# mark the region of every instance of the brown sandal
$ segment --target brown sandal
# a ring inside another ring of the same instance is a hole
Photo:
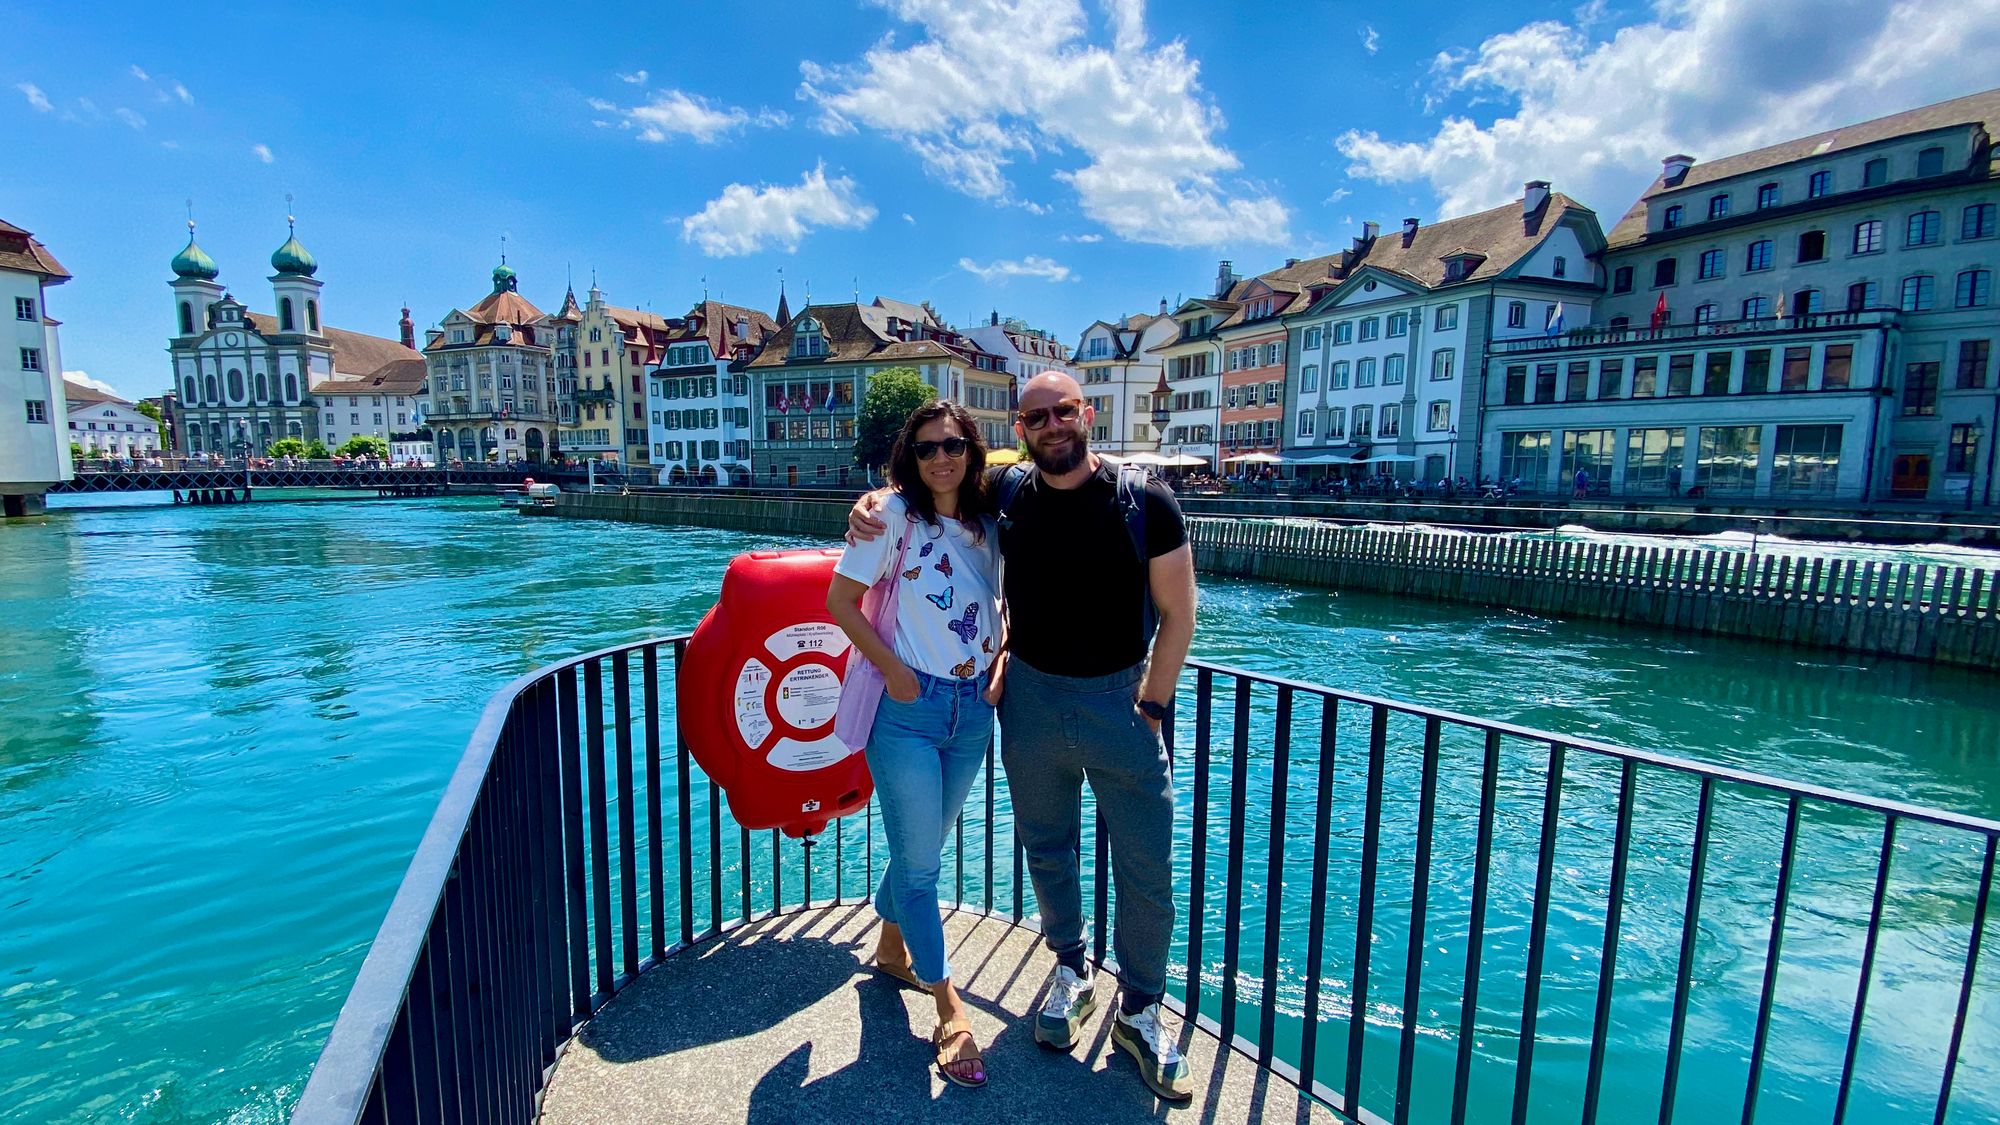
[[[899,964],[882,962],[878,959],[872,963],[875,972],[913,988],[922,993],[929,994],[931,989],[915,977],[911,964],[907,962]]]
[[[983,1057],[973,1037],[970,1023],[962,1017],[940,1024],[935,1028],[931,1038],[939,1071],[948,1081],[965,1088],[979,1088],[986,1084],[987,1079],[983,1067]],[[979,1064],[974,1077],[962,1077],[951,1070],[949,1066],[967,1062]],[[965,1037],[963,1047],[956,1050],[948,1048],[947,1044],[961,1034]]]

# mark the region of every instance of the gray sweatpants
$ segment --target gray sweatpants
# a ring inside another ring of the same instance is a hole
[[[1026,855],[1048,946],[1059,954],[1085,946],[1079,867],[1082,783],[1088,779],[1107,830],[1116,895],[1113,950],[1126,986],[1141,993],[1164,993],[1166,961],[1174,923],[1171,864],[1174,794],[1169,761],[1163,743],[1133,707],[1141,667],[1095,678],[1063,677],[1040,672],[1017,659],[1010,659],[1001,707],[1002,753],[1019,836]]]

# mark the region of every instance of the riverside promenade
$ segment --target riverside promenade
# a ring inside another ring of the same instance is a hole
[[[1198,569],[1210,573],[1337,589],[1352,589],[1859,654],[1920,660],[1985,670],[2000,670],[2000,571],[1976,566],[1948,567],[1880,560],[1827,559],[1778,550],[1749,553],[1663,545],[1644,547],[1412,527],[1350,526],[1312,519],[1203,516],[1199,500],[1189,504],[1189,527]],[[554,507],[529,514],[719,528],[832,539],[843,534],[850,496],[687,492],[560,494]]]

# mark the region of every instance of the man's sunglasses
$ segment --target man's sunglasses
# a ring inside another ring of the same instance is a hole
[[[961,436],[953,436],[935,441],[918,440],[912,446],[918,459],[922,461],[932,461],[941,450],[946,456],[955,459],[963,457],[969,446],[967,439]]]
[[[1081,399],[1067,399],[1050,408],[1037,408],[1020,412],[1019,418],[1022,424],[1028,430],[1040,430],[1049,424],[1051,417],[1062,422],[1070,422],[1078,417],[1084,404]]]

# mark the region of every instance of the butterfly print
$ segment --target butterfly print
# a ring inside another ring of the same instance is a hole
[[[982,652],[991,654],[992,650],[992,639],[990,635],[982,639]]]
[[[962,679],[973,677],[975,670],[974,658],[969,657],[963,662],[952,669],[954,676]]]
[[[971,644],[977,632],[978,601],[968,605],[961,619],[948,622],[948,627],[961,638],[963,643]]]
[[[906,580],[914,581],[920,576],[922,569],[921,565],[902,572],[901,577]]]
[[[934,568],[948,578],[953,577],[953,570],[948,553],[942,553]]]
[[[919,557],[922,558],[930,555],[935,546],[935,542],[926,542],[921,548]]]
[[[925,598],[941,610],[950,610],[952,606],[954,588],[948,585],[942,594],[926,594]]]

